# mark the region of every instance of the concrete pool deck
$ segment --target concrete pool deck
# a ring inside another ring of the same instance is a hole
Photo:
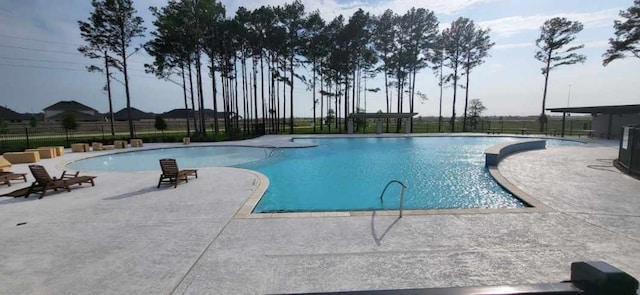
[[[233,218],[260,184],[256,175],[245,170],[230,168],[200,168],[199,178],[176,188],[155,188],[159,172],[83,172],[97,177],[95,187],[82,186],[69,192],[52,193],[40,201],[34,196],[27,199],[0,198],[0,294],[84,294],[88,293],[203,294],[251,294],[374,289],[471,286],[557,282],[569,278],[569,266],[572,261],[603,260],[640,279],[640,181],[617,172],[607,160],[617,157],[615,142],[596,142],[578,147],[556,147],[510,155],[498,165],[502,175],[525,192],[551,208],[549,212],[409,215],[400,219],[375,212],[366,216],[250,219]],[[71,153],[62,158],[40,160],[54,174],[59,174],[63,163],[98,153],[80,154]],[[274,146],[287,145],[288,136],[268,136],[233,144]],[[0,187],[2,193],[28,185],[16,182],[10,187]],[[15,165],[13,170],[27,172],[27,165]],[[151,148],[175,145],[146,145]]]

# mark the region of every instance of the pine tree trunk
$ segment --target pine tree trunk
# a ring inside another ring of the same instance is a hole
[[[413,113],[414,111],[414,105],[415,91],[416,73],[417,71],[414,67],[413,72],[411,91],[410,106],[410,113]],[[410,127],[410,132],[413,133],[413,117],[410,117],[409,121]]]
[[[105,66],[107,82],[107,91],[108,95],[109,111],[110,130],[112,136],[115,136],[114,115],[113,109],[112,98],[110,83],[110,75],[108,57],[108,52],[106,51],[104,52],[105,62]]]
[[[205,135],[206,133],[205,119],[204,112],[204,102],[202,82],[202,74],[201,67],[202,67],[200,59],[198,54],[196,58],[196,74],[197,92],[199,101],[200,113],[200,130],[202,135]]]
[[[253,94],[254,106],[254,132],[258,131],[257,125],[259,121],[258,116],[258,109],[257,88],[257,74],[256,61],[255,57],[256,56],[252,57],[253,77],[253,90],[254,96]]]
[[[190,59],[188,63],[189,77],[190,88],[191,100],[191,114],[193,118],[194,128],[194,132],[198,132],[198,125],[195,112],[196,111],[194,93],[193,82],[192,75],[191,62]]]
[[[265,114],[266,112],[266,108],[264,94],[264,75],[263,56],[262,52],[261,50],[260,59],[261,79],[261,88],[262,108],[262,122],[266,129],[266,118]]]
[[[442,109],[443,89],[443,63],[441,60],[440,65],[440,80],[439,87],[440,85],[439,104],[439,108],[438,127],[438,132],[442,132]]]
[[[324,85],[323,74],[321,70],[320,75],[321,86],[320,89],[321,93],[320,94],[320,116],[321,114],[320,123],[320,131],[323,131],[324,109]],[[320,69],[322,69],[322,62],[320,62]]]
[[[457,69],[457,65],[456,64],[456,68],[454,71],[453,91],[453,96],[452,115],[450,122],[451,132],[455,132],[455,120],[456,114],[455,109],[457,94],[457,85],[458,77],[457,73],[458,73]]]
[[[467,110],[468,106],[469,88],[469,78],[470,70],[467,66],[466,73],[466,77],[465,96],[464,115],[463,124],[463,132],[466,132],[467,130]]]
[[[187,131],[187,137],[190,137],[190,124],[188,108],[187,92],[186,87],[186,82],[184,70],[184,64],[181,64],[181,70],[182,82],[184,99],[185,111],[185,115]]]
[[[313,132],[315,135],[316,131],[316,63],[314,59],[312,67],[313,75],[313,121]]]
[[[219,134],[219,130],[217,106],[217,90],[215,74],[215,67],[214,60],[212,57],[211,62],[212,84],[213,99],[214,121],[214,136],[216,136]],[[221,74],[222,76],[222,71]]]
[[[386,105],[386,109],[388,115],[390,112],[390,100],[388,86],[389,86],[388,81],[388,74],[386,68],[386,64],[385,67],[385,73],[384,71],[385,79],[385,85]],[[389,130],[389,125],[390,121],[388,117],[386,120],[386,131],[388,134]],[[386,53],[385,56],[386,58]]]
[[[294,53],[292,49],[290,60],[290,73],[291,79],[290,84],[291,82],[290,89],[290,129],[289,133],[293,135],[294,119],[293,96],[294,84]]]
[[[125,89],[127,109],[127,113],[129,128],[129,135],[130,139],[135,137],[134,133],[134,129],[132,117],[131,112],[131,103],[129,85],[128,77],[127,60],[125,40],[123,38],[121,41],[121,50],[122,54],[121,55],[123,66],[123,72],[125,85]],[[122,28],[123,32],[125,30]]]
[[[551,57],[552,51],[550,50],[548,54],[546,69],[545,76],[545,81],[543,95],[542,107],[541,114],[539,119],[540,127],[540,132],[544,132],[545,126],[545,114],[546,98],[548,85],[549,71],[551,61]]]

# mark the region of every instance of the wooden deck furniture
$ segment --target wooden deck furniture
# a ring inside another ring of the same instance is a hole
[[[15,180],[22,179],[26,182],[27,182],[26,175],[26,173],[3,172],[0,172],[0,183],[10,186],[11,186],[11,180]]]
[[[39,199],[43,198],[48,190],[52,190],[56,191],[59,189],[66,189],[69,193],[71,190],[70,186],[77,184],[81,185],[84,183],[89,183],[93,186],[95,186],[94,180],[96,176],[78,176],[78,171],[74,174],[68,174],[65,170],[59,178],[53,177],[53,179],[42,165],[29,165],[29,168],[36,181],[33,182],[29,189],[29,191],[25,197],[32,193],[41,192]]]
[[[126,142],[128,141],[120,140],[115,140],[114,143],[114,148],[117,149],[122,149],[127,148],[128,143]]]
[[[30,187],[26,187],[17,190],[1,194],[0,193],[0,197],[11,197],[15,198],[22,197],[27,197],[30,192]]]
[[[8,172],[10,169],[12,165],[11,163],[2,156],[0,156],[0,172]]]
[[[143,147],[143,143],[141,139],[131,139],[130,141],[130,145],[132,148],[135,147]]]
[[[12,164],[29,163],[35,163],[39,161],[40,159],[40,153],[38,152],[7,152],[2,155],[4,158]]]
[[[92,146],[93,151],[100,151],[104,149],[103,144],[100,142],[92,142],[91,146]]]
[[[183,144],[186,145],[190,144],[190,137],[184,137],[183,139],[182,137]]]
[[[85,143],[73,143],[75,144],[71,144],[72,153],[73,152],[89,152],[90,150],[89,144]]]
[[[53,148],[55,150],[57,158],[64,155],[64,146],[50,146],[45,148]]]
[[[103,145],[103,150],[114,150],[114,145]]]
[[[38,152],[41,159],[47,159],[54,158],[58,155],[57,154],[54,148],[46,147],[39,147],[41,148],[30,149],[26,149],[25,152]]]
[[[162,183],[174,184],[174,188],[177,188],[178,182],[182,180],[188,183],[188,176],[195,175],[196,179],[198,177],[197,173],[197,169],[191,169],[179,170],[177,163],[175,159],[161,159],[159,160],[162,171],[157,187],[158,189]]]

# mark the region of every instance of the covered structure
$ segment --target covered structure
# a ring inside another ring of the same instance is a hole
[[[601,106],[579,107],[549,108],[545,109],[553,113],[563,113],[561,137],[562,135],[564,138],[566,116],[568,113],[587,114],[591,114],[592,118],[592,123],[591,130],[587,130],[595,136],[609,139],[618,138],[621,136],[621,126],[636,125],[640,124],[640,104],[634,105],[623,105]]]
[[[354,134],[354,119],[375,119],[376,123],[376,134],[381,134],[383,129],[382,126],[382,121],[385,119],[401,119],[403,124],[405,124],[405,133],[411,133],[411,128],[410,124],[406,124],[409,119],[417,115],[419,113],[352,113],[348,115],[347,130],[347,134]]]

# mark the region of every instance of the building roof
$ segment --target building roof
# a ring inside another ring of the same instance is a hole
[[[102,114],[89,115],[85,113],[77,111],[64,111],[64,112],[57,114],[53,116],[47,117],[48,122],[49,121],[62,121],[68,114],[72,114],[75,118],[76,121],[103,121],[105,120],[105,116],[106,115]]]
[[[95,113],[98,113],[98,111],[74,100],[70,100],[72,101],[60,101],[52,105],[45,108],[44,110],[47,111],[77,111],[75,112],[91,111]]]
[[[640,103],[635,105],[620,105],[600,106],[578,107],[552,108],[547,108],[546,110],[557,113],[574,113],[597,114],[640,114]]]
[[[24,114],[18,113],[8,108],[7,108],[0,106],[0,122],[1,120],[12,121],[27,120],[31,117],[30,116],[29,114]]]
[[[166,119],[182,119],[186,117],[187,115],[191,118],[193,112],[189,109],[173,109],[173,110],[166,112],[162,114],[162,117]]]
[[[154,119],[155,115],[156,114],[144,112],[136,108],[131,107],[131,112],[132,120]],[[123,108],[114,114],[114,120],[121,121],[129,120],[128,119],[127,108]]]

